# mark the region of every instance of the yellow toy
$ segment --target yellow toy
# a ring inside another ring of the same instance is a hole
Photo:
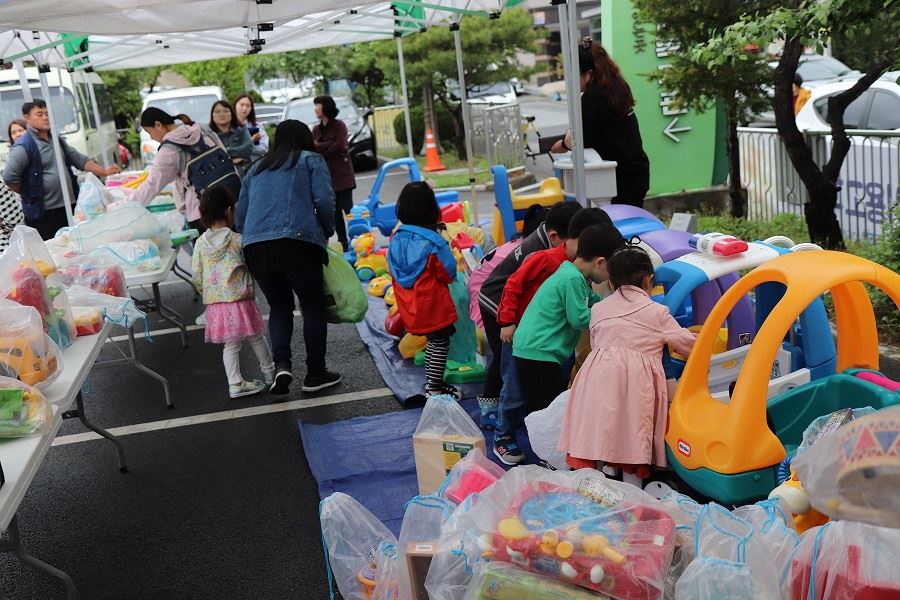
[[[392,280],[390,276],[383,275],[374,278],[369,283],[367,290],[368,295],[375,297],[384,297],[386,291],[392,284]]]
[[[414,358],[416,354],[424,350],[428,340],[423,336],[418,336],[407,333],[400,341],[398,345],[399,350],[404,359],[410,359]]]
[[[501,182],[495,171],[495,197],[497,206],[494,211],[492,229],[491,234],[498,245],[510,240],[514,236],[505,231],[504,223],[510,219],[502,213],[511,213],[516,232],[522,232],[524,214],[532,205],[537,204],[548,207],[565,199],[559,179],[554,177],[543,180],[538,192],[531,194],[516,195],[509,184],[504,170],[504,175]],[[500,188],[503,182],[504,187]]]
[[[369,232],[356,236],[351,242],[351,246],[356,253],[355,269],[360,280],[364,282],[371,280],[374,277],[387,274],[388,270],[386,254],[386,249],[375,250],[375,237],[373,233]]]
[[[823,525],[829,521],[829,517],[823,514],[811,506],[807,493],[800,482],[795,472],[791,469],[789,479],[778,486],[770,493],[769,498],[779,497],[784,500],[794,515],[794,524],[799,535],[811,528]]]
[[[398,310],[396,302],[393,285],[390,285],[384,294],[384,298],[386,305],[390,307],[391,315]]]
[[[48,346],[49,342],[45,343],[45,339],[42,334],[39,338],[30,339],[26,336],[0,338],[0,374],[17,379],[28,385],[33,386],[51,377],[58,369],[57,357]]]
[[[776,485],[775,471],[788,452],[801,443],[803,431],[816,418],[843,408],[871,406],[877,409],[900,403],[900,395],[842,371],[853,368],[877,369],[879,364],[878,337],[875,317],[863,281],[881,289],[900,307],[900,275],[876,263],[846,253],[814,250],[783,255],[758,267],[729,288],[708,316],[688,361],[671,406],[665,440],[669,464],[686,483],[703,494],[724,503],[740,504],[767,496]],[[837,328],[837,373],[794,388],[767,400],[771,369],[777,353],[799,314],[829,289],[833,301]],[[767,282],[779,282],[787,289],[756,334],[729,401],[716,400],[709,391],[708,375],[713,347],[728,314],[748,292]]]

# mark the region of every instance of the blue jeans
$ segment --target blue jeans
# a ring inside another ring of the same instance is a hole
[[[494,434],[495,442],[506,436],[515,437],[517,429],[522,426],[524,419],[524,398],[521,391],[519,373],[512,352],[512,345],[503,343],[501,351],[500,368],[503,383],[499,399],[499,406],[497,424]]]

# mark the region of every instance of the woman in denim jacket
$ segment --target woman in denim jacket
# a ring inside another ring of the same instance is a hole
[[[246,127],[241,125],[232,106],[227,101],[221,100],[214,103],[211,111],[209,127],[217,134],[239,172],[242,176],[250,164],[253,148],[252,139]]]
[[[323,158],[314,152],[312,134],[306,125],[295,120],[287,120],[278,125],[270,151],[252,166],[244,179],[236,211],[236,228],[242,233],[246,264],[270,305],[269,328],[276,367],[275,381],[270,390],[274,394],[287,394],[293,378],[291,371],[291,342],[293,331],[294,294],[298,296],[303,316],[303,327],[307,369],[302,389],[307,392],[316,391],[338,384],[342,376],[328,371],[325,363],[327,332],[323,285],[323,265],[327,264],[326,241],[334,234],[334,194],[328,169]]]

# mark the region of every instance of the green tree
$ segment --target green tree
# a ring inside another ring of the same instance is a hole
[[[844,113],[847,107],[865,91],[887,70],[900,64],[900,8],[900,0],[787,0],[768,12],[745,16],[696,49],[694,59],[712,67],[741,60],[741,50],[749,44],[764,47],[773,42],[782,42],[784,47],[774,74],[774,97],[772,102],[777,128],[794,167],[808,191],[809,200],[805,206],[805,216],[812,241],[827,248],[844,249],[844,240],[835,211],[839,189],[837,182],[841,167],[852,145],[844,124]],[[872,32],[883,23],[893,25],[882,29],[882,38],[872,45],[863,76],[847,90],[829,97],[827,104],[828,121],[831,129],[831,154],[825,165],[817,164],[803,134],[798,130],[793,109],[792,84],[800,57],[806,47],[814,46],[819,51],[836,30],[842,38],[854,43],[858,40],[872,41]]]
[[[171,69],[186,78],[193,85],[216,85],[221,87],[227,99],[231,101],[246,88],[245,75],[255,56],[242,56],[232,58],[211,60],[175,65]]]
[[[672,2],[668,0],[633,0],[642,21],[657,24],[656,37],[671,47],[669,64],[648,76],[660,81],[661,87],[675,93],[673,108],[688,108],[701,112],[721,105],[725,112],[731,204],[731,214],[738,218],[745,214],[746,195],[741,185],[740,162],[737,127],[748,120],[749,116],[766,110],[769,102],[764,88],[770,83],[772,75],[766,56],[742,48],[729,50],[737,53],[736,60],[716,64],[700,59],[691,50],[699,44],[705,44],[715,33],[736,22],[745,14],[756,14],[769,9],[776,3],[769,0],[698,0],[691,2]]]
[[[386,81],[386,75],[382,69],[379,57],[393,54],[395,50],[393,41],[374,41],[354,45],[347,53],[343,74],[344,78],[358,84],[356,95],[360,104],[372,107],[380,105],[384,102],[384,88]]]
[[[152,68],[104,71],[101,74],[112,104],[117,127],[122,128],[131,127],[135,118],[139,116],[142,106],[140,91],[143,87],[148,86],[153,89],[164,67],[153,67]]]

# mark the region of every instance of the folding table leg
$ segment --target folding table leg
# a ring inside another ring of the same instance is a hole
[[[63,583],[66,593],[67,600],[77,600],[78,594],[73,581],[69,575],[62,571],[24,552],[21,547],[18,528],[17,515],[14,515],[10,523],[7,532],[9,536],[9,541],[0,543],[0,552],[7,552],[11,554],[24,564],[48,576],[59,580]],[[0,600],[5,600],[5,596],[0,591]]]
[[[187,333],[186,328],[181,315],[174,310],[164,305],[162,301],[158,283],[154,283],[152,286],[155,305],[157,311],[162,319],[166,321],[180,329],[183,347],[187,348],[187,341],[186,337]]]
[[[171,401],[169,384],[167,378],[147,367],[137,359],[137,353],[133,327],[128,327],[129,349],[131,354],[130,361],[136,368],[151,377],[157,380],[163,385],[165,400],[168,408],[173,409],[174,405]]]
[[[123,473],[127,472],[127,468],[125,461],[124,449],[119,439],[104,429],[94,424],[86,418],[82,393],[79,391],[76,397],[76,404],[78,417],[83,424],[90,430],[98,434],[107,439],[115,445],[117,451],[119,466],[119,471]]]

